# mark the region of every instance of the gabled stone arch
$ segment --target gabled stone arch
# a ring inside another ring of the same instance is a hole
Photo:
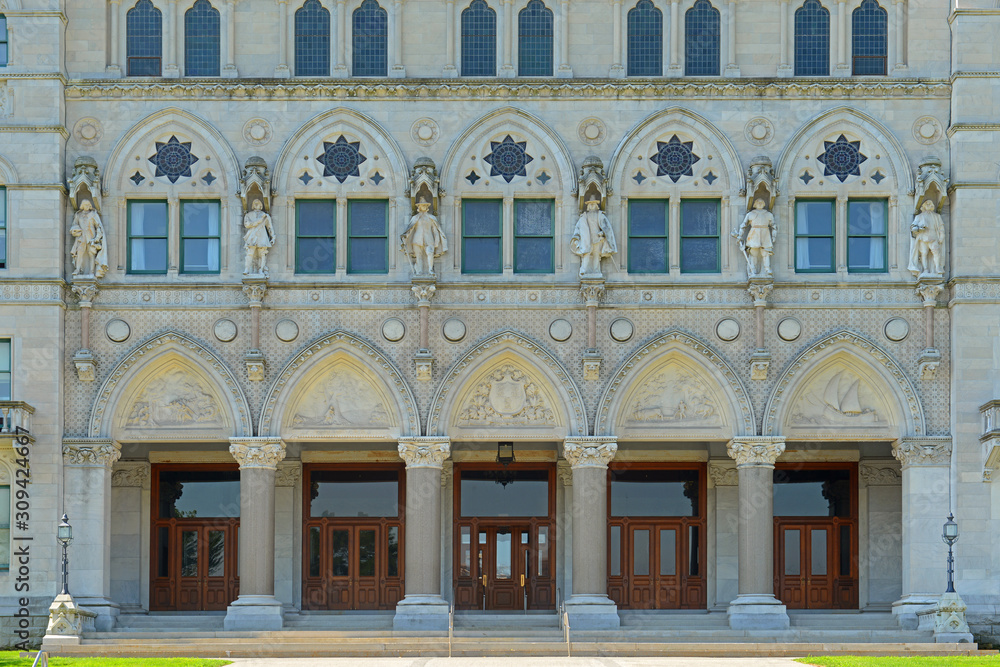
[[[19,182],[19,178],[15,167],[12,162],[2,155],[0,155],[0,184],[14,184]]]
[[[480,342],[453,365],[446,374],[431,403],[426,434],[446,436],[456,439],[560,439],[569,436],[588,435],[586,409],[579,390],[569,373],[559,360],[535,341],[519,333],[508,330],[493,335]]]
[[[640,149],[644,159],[642,163],[648,173],[650,164],[647,148],[658,139],[667,140],[675,133],[695,141],[694,150],[701,160],[693,166],[693,178],[702,181],[701,174],[717,159],[721,161],[714,171],[719,180],[715,183],[705,185],[712,191],[734,194],[745,187],[745,174],[735,148],[729,138],[707,119],[685,108],[679,107],[670,107],[649,116],[638,123],[624,136],[616,147],[607,173],[613,189],[619,194],[630,193],[635,183],[631,181],[633,174],[632,163],[639,163],[631,157]],[[662,177],[668,185],[673,185],[666,177]],[[709,162],[708,155],[713,155],[713,161]],[[683,180],[676,185],[684,185]]]
[[[619,367],[601,398],[595,420],[594,434],[622,439],[662,440],[728,440],[734,436],[756,435],[756,420],[748,393],[739,376],[719,353],[707,344],[688,334],[675,330],[663,334],[648,342],[633,354]]]
[[[761,435],[770,436],[783,435],[790,439],[835,440],[891,440],[906,436],[921,436],[926,434],[924,414],[914,387],[901,367],[890,355],[869,339],[852,331],[841,330],[826,337],[809,347],[784,370],[766,404]]]
[[[472,164],[471,157],[476,155],[475,166],[482,179],[495,182],[492,191],[505,190],[530,191],[517,186],[525,181],[519,179],[508,185],[500,176],[490,177],[489,166],[483,164],[483,148],[489,151],[490,141],[501,141],[509,133],[516,141],[522,138],[528,141],[528,151],[534,160],[526,166],[527,177],[533,184],[530,190],[540,195],[548,194],[560,199],[564,193],[576,190],[576,170],[569,150],[561,136],[538,117],[523,110],[512,107],[503,107],[490,112],[473,123],[453,141],[447,152],[440,171],[442,186],[451,193],[471,193],[477,189],[466,181],[467,167]],[[550,172],[551,180],[546,179],[545,183],[536,180],[535,175],[544,168]],[[480,189],[487,192],[480,184]]]
[[[353,191],[361,181],[365,181],[365,193],[371,195],[393,196],[401,192],[408,181],[409,169],[405,158],[396,141],[373,118],[349,108],[341,107],[323,112],[307,121],[284,142],[275,165],[273,181],[276,190],[282,195],[320,193],[337,193]],[[349,141],[361,141],[361,153],[367,158],[359,167],[359,176],[340,183],[333,177],[322,177],[322,167],[317,171],[316,157],[322,154],[323,140],[334,141],[342,134]],[[307,168],[313,177],[307,185],[299,179]],[[376,170],[380,172],[381,178],[370,180]]]
[[[189,440],[212,440],[253,435],[249,405],[239,382],[225,363],[205,346],[183,334],[171,331],[157,335],[138,345],[115,366],[100,388],[90,417],[88,433],[89,437],[113,437],[119,440],[177,440],[179,436]]]
[[[861,151],[869,159],[860,167],[861,177],[856,179],[859,184],[862,178],[868,181],[867,191],[874,195],[881,193],[904,194],[914,189],[913,173],[903,146],[889,129],[874,117],[850,107],[842,106],[824,112],[809,121],[796,131],[784,148],[776,165],[775,174],[785,194],[795,193],[805,196],[807,191],[799,177],[805,166],[799,156],[810,155],[809,163],[812,169],[816,169],[816,148],[822,149],[824,140],[833,141],[841,134],[853,135],[862,142]],[[842,185],[834,176],[823,177],[821,169],[810,182],[815,186],[820,180],[824,180],[832,187]],[[887,180],[881,183],[876,183],[868,177],[878,166],[885,167]]]
[[[230,193],[235,192],[242,168],[234,151],[222,133],[206,120],[186,110],[175,107],[169,107],[153,113],[134,124],[117,143],[108,160],[103,179],[103,190],[112,193],[131,192],[137,189],[128,179],[136,172],[135,164],[140,164],[144,170],[149,166],[148,159],[152,154],[147,146],[156,140],[168,140],[171,135],[178,134],[178,139],[204,143],[203,147],[211,151],[207,154],[196,145],[192,147],[192,152],[199,158],[199,162],[192,166],[192,178],[197,178],[202,171],[211,170],[216,180],[209,186],[200,185],[198,191],[208,189],[215,193]],[[196,195],[200,192],[189,192],[190,187],[183,191],[185,195]],[[140,163],[134,161],[134,155],[140,156]]]
[[[392,440],[420,435],[420,420],[414,396],[402,373],[389,358],[367,342],[345,331],[335,331],[307,345],[286,364],[265,397],[258,428],[258,434],[294,440]]]

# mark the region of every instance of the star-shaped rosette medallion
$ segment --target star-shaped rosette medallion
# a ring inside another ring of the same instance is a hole
[[[343,184],[349,176],[360,177],[359,166],[367,160],[366,156],[360,153],[360,142],[350,142],[342,135],[334,142],[323,142],[324,152],[316,158],[324,167],[323,177],[332,176]]]
[[[147,159],[156,167],[155,177],[166,176],[171,183],[175,183],[182,177],[192,177],[191,166],[199,160],[191,153],[192,142],[180,142],[176,136],[171,136],[167,142],[155,142],[156,153]]]
[[[526,153],[526,142],[517,142],[508,134],[501,142],[491,141],[491,152],[482,159],[491,166],[491,176],[501,176],[508,184],[517,176],[527,176],[526,165],[533,161],[533,157]]]
[[[860,141],[849,141],[842,133],[835,142],[824,141],[824,153],[817,156],[817,160],[825,166],[824,175],[828,176],[832,175],[836,177],[843,183],[850,176],[861,176],[860,165],[868,159],[860,151]]]
[[[666,142],[657,141],[657,153],[649,158],[657,167],[657,176],[667,176],[675,183],[683,176],[693,176],[692,166],[699,161],[700,157],[693,153],[693,141],[682,142],[676,134]]]

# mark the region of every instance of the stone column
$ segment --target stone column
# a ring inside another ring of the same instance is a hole
[[[780,20],[779,29],[780,33],[779,42],[779,61],[777,72],[777,77],[788,77],[792,76],[794,71],[791,65],[789,57],[789,24],[790,20],[789,13],[789,0],[781,0],[780,5]]]
[[[456,52],[456,24],[460,25],[461,20],[460,15],[461,9],[456,13],[454,0],[446,0],[446,63],[443,69],[442,76],[449,78],[456,78],[459,74],[457,65]]]
[[[625,61],[624,50],[622,46],[622,26],[623,0],[611,0],[612,4],[613,20],[613,63],[610,69],[609,77],[614,78],[622,78],[626,76]]]
[[[683,65],[681,61],[681,51],[680,47],[682,31],[679,24],[679,0],[670,0],[669,48],[670,55],[667,76],[681,76],[683,73]]]
[[[902,73],[907,67],[905,56],[906,4],[905,0],[894,0],[895,18],[895,35],[894,39],[895,63],[893,69],[894,74],[897,72]]]
[[[908,437],[898,440],[893,446],[893,454],[902,466],[902,597],[893,604],[893,613],[904,627],[916,628],[916,612],[922,609],[934,606],[946,588],[947,547],[941,539],[942,527],[950,510],[950,467],[952,451],[952,442],[950,437]]]
[[[560,38],[560,63],[556,72],[557,78],[572,78],[573,74],[572,66],[569,61],[569,40],[570,32],[569,25],[570,5],[569,0],[560,0],[560,14],[559,18],[560,28],[559,32]]]
[[[572,470],[572,522],[573,526],[572,547],[573,572],[572,577],[572,594],[565,603],[571,628],[579,630],[601,630],[618,628],[620,624],[616,606],[607,594],[607,467],[617,451],[617,444],[614,438],[598,437],[572,437],[563,442],[563,453]]]
[[[112,78],[121,78],[123,73],[120,55],[120,0],[110,0],[109,6],[110,18],[110,59],[106,69],[106,74]]]
[[[278,6],[279,26],[278,30],[279,38],[279,64],[275,67],[274,78],[290,78],[291,74],[291,64],[288,59],[288,0],[278,0]]]
[[[336,17],[336,62],[333,72],[333,78],[346,78],[349,74],[349,69],[346,63],[346,40],[349,33],[347,29],[347,21],[346,0],[337,0]]]
[[[274,596],[275,510],[275,478],[277,465],[285,457],[285,445],[279,438],[259,437],[231,438],[229,451],[240,465],[240,527],[239,534],[240,596],[227,609],[224,625],[226,631],[254,631],[281,630],[283,621],[281,604]]]
[[[238,72],[235,62],[235,4],[236,0],[227,0],[226,25],[226,63],[221,70],[221,74],[223,78],[238,78]]]
[[[513,24],[514,20],[513,13],[513,0],[502,0],[502,23],[501,66],[499,74],[500,78],[512,78],[516,76],[516,68],[513,63]]]
[[[446,438],[421,437],[401,439],[398,444],[398,453],[406,464],[406,475],[404,599],[397,604],[393,625],[395,630],[413,630],[442,631],[448,629],[449,604],[441,595],[441,544],[442,538],[441,505],[442,501],[441,484],[443,463],[450,456],[450,441]]]
[[[774,542],[773,531],[773,472],[775,461],[785,450],[784,437],[749,436],[733,438],[728,445],[728,453],[737,463],[739,501],[738,520],[738,597],[730,603],[728,611],[730,627],[734,629],[788,629],[789,621],[785,606],[773,595]]]
[[[403,21],[403,0],[394,0],[391,12],[389,12],[387,29],[391,40],[391,44],[389,53],[390,57],[388,76],[391,78],[403,78],[406,76],[403,58],[403,49],[402,30],[401,26]]]
[[[741,73],[737,59],[737,42],[736,15],[737,9],[735,0],[729,0],[727,7],[727,38],[725,47],[727,50],[727,62],[721,63],[724,68],[723,74],[727,77],[739,77]]]
[[[849,39],[848,32],[848,22],[847,18],[848,10],[846,0],[838,0],[837,19],[837,61],[834,76],[851,76],[852,66],[850,52],[848,48]]]
[[[74,538],[69,547],[70,572],[69,589],[77,604],[96,613],[95,630],[110,631],[119,612],[119,605],[111,599],[110,549],[111,545],[111,468],[120,457],[120,444],[110,439],[68,439],[63,441],[64,510],[74,530]]]

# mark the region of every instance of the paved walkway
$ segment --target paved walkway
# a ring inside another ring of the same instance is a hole
[[[491,657],[487,658],[319,658],[315,659],[257,658],[233,659],[234,667],[431,667],[802,667],[790,658],[706,658],[684,657],[668,658],[586,657],[559,658],[547,657]]]

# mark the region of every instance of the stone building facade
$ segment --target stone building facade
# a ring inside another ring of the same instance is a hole
[[[59,553],[52,535],[63,511],[72,523],[70,590],[103,629],[125,614],[185,610],[226,612],[226,628],[280,628],[288,614],[329,609],[395,609],[396,627],[442,627],[449,608],[567,609],[576,627],[617,627],[619,610],[685,608],[728,613],[732,627],[787,627],[789,609],[808,608],[893,612],[906,627],[946,589],[941,525],[952,511],[961,525],[955,578],[977,637],[996,637],[993,610],[1000,596],[994,409],[998,323],[996,60],[1000,12],[987,2],[863,2],[517,1],[199,0],[5,0],[7,61],[0,69],[0,175],[6,202],[0,290],[0,343],[9,341],[10,396],[3,396],[2,481],[12,493],[7,572],[0,573],[0,596],[11,618],[20,604],[14,550],[31,536],[31,611],[41,616],[58,590]],[[415,270],[402,237],[422,200],[448,244],[431,253],[435,274]],[[574,239],[593,198],[615,243],[583,277]],[[945,229],[939,273],[913,259],[914,223],[925,201]],[[265,273],[244,262],[246,225],[256,200],[271,223]],[[30,522],[18,526],[16,425],[30,423]],[[736,235],[758,198],[771,216],[767,251]],[[80,272],[73,241],[86,236],[88,201],[104,231]],[[767,255],[770,271],[748,269],[749,257]]]

